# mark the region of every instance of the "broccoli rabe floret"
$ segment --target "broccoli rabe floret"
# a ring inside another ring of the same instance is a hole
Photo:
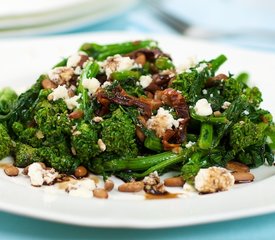
[[[13,154],[15,159],[15,165],[18,167],[25,167],[29,165],[34,162],[43,162],[43,158],[39,155],[39,150],[28,145],[20,142],[16,142],[16,146]]]
[[[229,134],[230,136],[230,145],[236,153],[247,148],[247,147],[255,145],[263,145],[263,144],[265,140],[265,130],[267,129],[268,125],[264,123],[262,123],[256,124],[247,119],[243,120],[245,121],[240,121],[236,123],[233,125]]]
[[[8,87],[4,88],[0,91],[0,114],[7,114],[11,111],[10,110],[17,99],[17,95],[15,91]]]
[[[106,146],[106,152],[110,152],[118,154],[120,156],[137,156],[138,149],[137,147],[135,135],[135,126],[132,121],[130,117],[120,109],[116,109],[112,114],[111,118],[105,120],[101,123],[102,127],[102,131],[101,133],[102,139]]]
[[[59,141],[60,137],[64,135],[69,135],[71,130],[72,123],[68,117],[68,113],[66,105],[63,100],[59,100],[54,102],[50,102],[46,100],[43,100],[36,105],[35,110],[34,120],[37,125],[37,129],[40,130],[44,137],[43,141],[45,145],[49,145],[54,144]]]
[[[100,149],[98,143],[98,130],[96,125],[94,124],[87,123],[83,122],[77,124],[75,129],[71,138],[71,144],[74,149],[76,153],[76,157],[80,159],[81,161],[86,162],[88,161],[100,153]]]
[[[0,160],[9,155],[11,150],[10,150],[12,146],[12,141],[7,131],[5,126],[2,124],[0,124]]]
[[[47,147],[43,147],[39,149],[39,154],[43,159],[43,160],[47,165],[52,167],[56,170],[62,173],[72,173],[75,169],[80,164],[80,160],[71,156],[70,151],[65,142],[61,142],[60,144],[56,144],[55,146]]]

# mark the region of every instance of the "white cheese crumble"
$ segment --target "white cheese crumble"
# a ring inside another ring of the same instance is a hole
[[[203,71],[208,65],[205,63],[201,63],[196,69],[199,73]]]
[[[72,55],[67,59],[67,67],[76,67],[79,63],[81,60],[81,55],[78,53],[76,53]]]
[[[76,102],[80,99],[81,95],[77,95],[73,96],[74,97],[64,99],[64,100],[66,104],[68,109],[71,110],[75,108],[78,108],[80,104],[78,102]]]
[[[89,79],[85,78],[82,80],[82,84],[84,88],[88,89],[89,93],[93,95],[95,94],[97,90],[100,86],[101,85],[99,81],[97,80],[99,79],[93,78]]]
[[[249,111],[248,110],[244,110],[246,111],[243,111],[244,116],[245,115],[249,115]]]
[[[41,165],[40,163],[32,163],[28,168],[28,175],[30,178],[31,184],[34,186],[41,186],[45,183],[48,184],[50,184],[58,177],[59,173],[54,170],[53,168],[49,169],[44,169]]]
[[[209,167],[211,168],[204,169],[200,169],[198,173],[195,178],[195,187],[199,192],[204,193],[212,193],[220,191],[225,191],[227,190],[234,185],[235,180],[233,176],[227,169],[219,167]]]
[[[79,180],[75,182],[71,183],[69,183],[67,189],[66,187],[66,191],[70,194],[69,195],[78,197],[89,198],[93,197],[93,191],[96,187],[94,180],[88,178],[84,178],[86,179]]]
[[[101,71],[105,72],[108,78],[109,78],[112,73],[116,71],[122,71],[129,70],[138,65],[136,65],[134,60],[128,57],[122,57],[121,55],[117,54],[116,55],[108,57],[106,60],[100,63]]]
[[[198,61],[196,56],[191,56],[187,58],[185,62],[181,65],[177,67],[176,72],[179,74],[183,72],[185,72],[189,70],[189,69],[194,67],[196,66]]]
[[[102,85],[102,86],[100,87],[105,88],[111,85],[112,83],[108,81],[105,81]]]
[[[228,109],[228,107],[232,104],[230,102],[226,101],[225,101],[221,107],[223,109]]]
[[[203,89],[202,92],[205,96],[208,92],[206,89]]]
[[[195,142],[189,141],[185,146],[186,148],[190,148],[197,143]]]
[[[96,116],[91,120],[97,123],[104,121],[103,120],[103,118],[99,116]]]
[[[53,92],[48,95],[48,99],[55,101],[59,99],[63,99],[65,102],[67,106],[67,108],[71,110],[79,106],[79,103],[77,101],[80,97],[82,95],[76,95],[70,98],[68,94],[68,90],[65,85],[59,85],[58,87],[53,90]]]
[[[212,114],[213,112],[212,107],[211,109],[211,105],[212,104],[208,103],[207,99],[203,98],[199,100],[198,100],[195,105],[194,109],[197,115],[204,116],[208,116]]]
[[[165,110],[164,108],[160,107],[158,110],[156,115],[147,120],[146,125],[148,129],[151,129],[155,131],[157,136],[160,137],[162,137],[167,129],[172,129],[173,125],[176,128],[180,127],[179,126],[179,122],[183,119],[177,119],[176,121],[170,113],[169,110]]]
[[[48,73],[49,79],[58,85],[63,84],[67,82],[71,79],[74,74],[74,69],[70,67],[57,67],[53,69],[51,69]]]
[[[151,76],[149,75],[142,75],[139,79],[140,85],[143,87],[141,88],[145,88],[149,86],[153,80]]]

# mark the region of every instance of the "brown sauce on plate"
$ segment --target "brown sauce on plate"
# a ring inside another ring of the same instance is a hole
[[[172,193],[166,192],[168,193],[160,194],[152,194],[146,193],[145,195],[145,199],[148,200],[163,199],[172,199],[179,198],[177,197],[181,194],[177,193]]]

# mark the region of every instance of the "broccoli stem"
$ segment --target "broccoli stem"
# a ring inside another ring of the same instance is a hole
[[[108,171],[115,172],[125,170],[140,171],[145,170],[161,162],[178,157],[180,155],[170,152],[164,152],[159,154],[142,157],[132,158],[116,159],[104,162],[103,164],[103,168],[107,173]]]
[[[212,74],[213,73],[215,73],[223,63],[227,60],[226,56],[222,54],[223,55],[220,55],[216,58],[210,61],[211,65]]]
[[[211,115],[209,116],[201,116],[196,114],[194,110],[195,109],[191,109],[190,111],[191,117],[192,118],[199,121],[204,123],[219,124],[224,124],[229,122],[226,116],[222,116],[216,117]]]
[[[90,101],[89,93],[87,89],[85,88],[84,87],[82,83],[83,79],[88,79],[92,82],[92,78],[96,76],[99,71],[99,65],[95,62],[89,62],[85,68],[84,68],[80,77],[79,85],[77,91],[77,92],[81,94],[81,98],[80,109],[82,109],[84,112],[84,120],[89,121],[91,118],[92,111]]]
[[[194,150],[191,148],[187,149],[182,150],[182,152],[178,154],[174,154],[174,156],[171,156],[171,157],[160,162],[147,169],[147,170],[142,173],[133,173],[132,176],[134,178],[141,178],[146,176],[155,171],[162,171],[162,170],[178,163],[182,163],[184,164]],[[156,156],[155,154],[154,156]]]
[[[163,147],[160,139],[155,136],[147,136],[144,142],[144,146],[149,149],[157,152],[161,152],[163,149]]]
[[[145,41],[127,42],[114,44],[104,45],[100,45],[93,43],[84,43],[80,48],[80,50],[85,52],[90,56],[100,61],[105,60],[108,56],[112,56],[116,54],[126,54],[141,48],[150,48],[157,45],[155,41],[149,40],[143,40]]]
[[[198,144],[200,148],[205,150],[211,148],[213,139],[213,125],[211,124],[206,123],[202,123],[200,131],[200,135],[199,137]]]
[[[141,74],[140,72],[136,71],[122,71],[120,72],[114,72],[111,74],[111,78],[114,80],[120,81],[124,81],[130,78],[137,80],[140,78]]]

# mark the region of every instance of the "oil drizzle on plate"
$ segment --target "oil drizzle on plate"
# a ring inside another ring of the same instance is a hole
[[[177,197],[181,194],[179,193],[170,193],[168,192],[164,194],[152,194],[146,193],[145,195],[145,199],[148,200],[166,199],[172,199],[179,198]]]

